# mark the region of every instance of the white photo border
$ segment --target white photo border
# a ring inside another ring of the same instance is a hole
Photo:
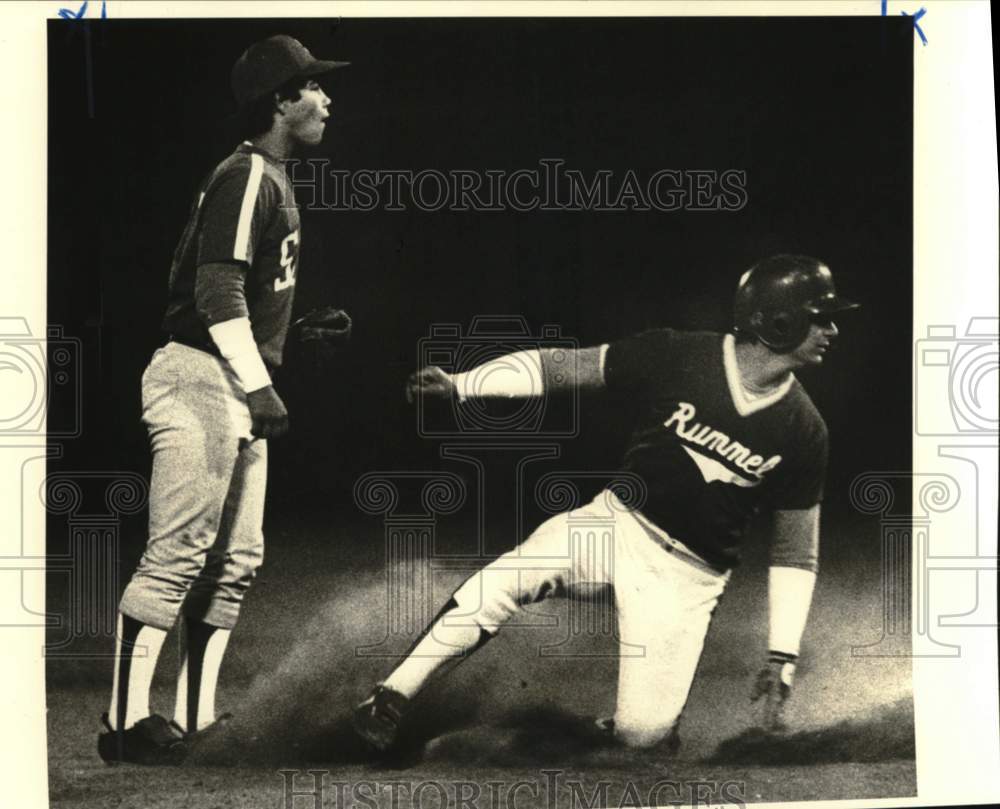
[[[925,414],[948,406],[948,400],[921,385],[919,341],[934,338],[957,344],[976,338],[969,330],[996,328],[998,290],[998,191],[990,7],[985,0],[785,0],[778,2],[515,2],[175,2],[165,3],[91,0],[89,12],[114,18],[197,17],[271,17],[278,9],[288,17],[496,16],[866,16],[907,14],[914,17],[914,340],[915,406]],[[913,657],[918,792],[918,798],[834,802],[838,806],[910,806],[1000,802],[996,629],[955,621],[937,623],[964,602],[964,592],[941,581],[924,592],[929,605],[914,597],[914,626],[930,626],[937,642],[960,644],[960,658]],[[0,318],[23,318],[36,336],[46,330],[46,22],[77,1],[5,3],[0,61],[6,111],[17,111],[17,124],[5,127],[7,166],[3,216],[7,250]],[[43,629],[10,626],[23,605],[10,595],[20,589],[24,558],[45,559],[44,512],[39,502],[22,509],[19,479],[22,463],[44,455],[45,437],[0,439],[0,527],[5,545],[0,554],[0,621],[8,665],[4,667],[0,756],[8,775],[3,784],[4,805],[34,807],[48,804]],[[977,531],[977,556],[933,544],[914,572],[934,584],[934,569],[980,569],[982,580],[996,588],[996,412],[992,430],[946,435],[922,430],[914,413],[914,474],[957,473],[977,447],[994,448],[974,475],[980,497],[967,498],[935,524],[935,537],[966,548],[970,528]],[[23,577],[25,603],[44,604],[42,577]],[[18,558],[9,545],[25,538]],[[922,491],[914,485],[915,508]]]

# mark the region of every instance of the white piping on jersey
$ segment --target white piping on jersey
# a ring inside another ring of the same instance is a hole
[[[247,261],[252,222],[254,210],[263,170],[263,159],[259,154],[250,154],[251,166],[248,182],[245,190],[240,211],[234,247],[234,256],[236,260]]]
[[[716,480],[742,487],[751,488],[760,484],[763,479],[759,477],[754,480],[749,480],[734,472],[721,463],[682,444],[682,447],[696,464],[705,482],[710,483]]]
[[[795,380],[794,374],[790,373],[787,379],[771,393],[758,397],[752,396],[745,388],[741,379],[735,352],[735,337],[731,334],[726,334],[723,339],[723,357],[725,374],[733,403],[738,413],[744,417],[763,409],[775,403],[785,396],[791,388]]]

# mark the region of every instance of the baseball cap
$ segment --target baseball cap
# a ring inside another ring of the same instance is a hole
[[[241,106],[279,88],[283,84],[296,76],[314,76],[351,64],[343,61],[318,60],[298,40],[286,35],[276,35],[251,45],[234,64],[231,77],[233,92],[237,102]]]

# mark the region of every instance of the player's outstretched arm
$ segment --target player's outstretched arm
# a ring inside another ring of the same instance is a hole
[[[761,726],[770,732],[785,728],[783,716],[785,704],[790,695],[802,636],[806,625],[818,568],[819,516],[821,508],[817,505],[809,509],[776,511],[774,517],[774,532],[771,548],[769,576],[769,650],[767,663],[758,675],[751,693],[751,702],[764,698]]]
[[[417,396],[441,398],[457,396],[461,402],[471,398],[528,398],[568,390],[598,390],[604,387],[602,357],[605,345],[583,349],[543,348],[515,352],[491,360],[465,372],[450,375],[435,365],[421,368],[409,377],[406,387],[407,400],[412,403]]]

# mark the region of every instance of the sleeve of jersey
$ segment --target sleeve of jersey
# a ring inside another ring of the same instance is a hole
[[[272,182],[264,174],[263,157],[251,153],[249,162],[233,168],[209,184],[200,207],[197,264],[236,262],[252,264],[264,233],[275,211],[277,196]]]
[[[828,437],[825,424],[820,421],[802,441],[799,450],[787,465],[783,464],[779,467],[780,475],[775,478],[770,498],[771,504],[775,509],[790,510],[807,509],[823,501],[828,457]]]
[[[628,392],[636,392],[645,387],[654,368],[661,372],[665,362],[669,362],[676,350],[676,335],[671,329],[659,329],[624,338],[610,344],[603,358],[603,373],[605,385],[609,391]]]

